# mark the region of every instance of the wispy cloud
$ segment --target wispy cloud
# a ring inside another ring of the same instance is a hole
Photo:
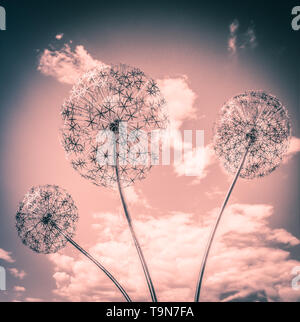
[[[253,24],[250,25],[245,32],[240,32],[240,26],[239,22],[236,18],[229,26],[228,50],[228,51],[231,57],[233,57],[237,56],[239,50],[244,50],[250,48],[250,49],[254,49],[257,45],[257,40],[255,32],[255,29]]]
[[[61,34],[57,34],[55,38],[58,40],[61,40],[63,38],[64,34],[62,32]]]
[[[11,254],[12,256],[12,253],[10,252],[8,252],[0,248],[0,259],[1,259],[7,262],[12,263],[16,261],[12,258]]]
[[[69,44],[65,44],[62,49],[58,50],[45,49],[40,57],[39,62],[38,70],[42,73],[47,76],[51,76],[55,78],[60,82],[70,84],[74,84],[83,73],[97,66],[101,65],[106,66],[105,64],[93,58],[86,50],[83,46],[79,45],[72,49]]]
[[[130,203],[132,204],[144,206],[144,207],[149,208],[150,206],[147,200],[143,195],[142,192],[133,186],[128,186],[130,187],[126,187],[126,200]]]
[[[13,276],[21,280],[24,279],[25,276],[27,275],[25,271],[24,270],[20,270],[16,268],[10,268],[9,271]]]
[[[178,155],[182,155],[181,159],[174,162],[173,166],[175,173],[179,176],[183,176],[187,175],[197,177],[197,182],[207,176],[207,167],[213,163],[213,155],[210,145],[198,147],[192,145],[192,142],[183,142],[184,136],[181,130],[183,123],[190,120],[197,120],[197,109],[195,105],[197,97],[196,93],[190,87],[187,76],[184,75],[176,78],[167,78],[158,80],[158,83],[163,95],[167,102],[167,106],[170,120],[169,137],[166,139],[170,140],[170,144]]]
[[[25,292],[26,290],[24,287],[20,286],[14,286],[14,291],[19,292]]]
[[[294,137],[291,138],[291,139],[289,148],[284,159],[284,163],[286,163],[292,159],[296,154],[300,152],[300,138]]]
[[[218,197],[224,197],[226,193],[226,191],[223,191],[219,189],[219,187],[215,186],[217,187],[214,187],[210,190],[205,192],[205,195],[210,199],[214,199]]]
[[[44,300],[40,298],[28,297],[26,299],[25,297],[25,302],[43,302]]]
[[[243,299],[290,301],[300,300],[300,295],[291,289],[291,271],[294,266],[300,265],[299,261],[291,259],[288,247],[299,245],[300,241],[285,230],[270,228],[267,219],[274,213],[271,205],[258,205],[236,204],[228,208],[214,244],[208,264],[203,286],[203,300],[212,301]],[[204,217],[197,217],[201,214],[173,213],[160,218],[145,217],[135,222],[136,230],[140,238],[160,301],[192,301],[201,258],[211,227],[219,209],[214,209]],[[88,250],[107,267],[119,280],[134,300],[144,301],[149,299],[143,275],[124,218],[114,214],[98,214],[99,224],[94,227],[98,234],[98,242]],[[96,267],[81,257],[77,259],[57,253],[49,257],[56,267],[54,277],[57,287],[54,293],[65,300],[78,301],[117,301],[122,299],[118,292],[104,274],[100,274]]]
[[[230,34],[228,41],[228,50],[231,55],[235,55],[237,50],[237,31],[239,27],[239,23],[238,20],[235,19],[229,26]]]

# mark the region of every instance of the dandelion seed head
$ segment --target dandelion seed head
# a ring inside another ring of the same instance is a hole
[[[63,230],[65,234],[72,238],[76,228],[76,224],[78,220],[78,211],[71,196],[63,189],[57,186],[51,185],[32,187],[20,204],[16,216],[16,226],[18,234],[24,244],[36,252],[45,254],[54,253],[65,246],[67,242],[66,238],[60,234],[53,224],[56,224],[59,228]]]
[[[276,169],[280,164],[284,155],[288,148],[291,135],[291,126],[287,110],[276,97],[263,91],[249,91],[231,98],[222,108],[221,112],[215,126],[214,133],[214,149],[217,155],[221,160],[226,170],[231,174],[235,174],[240,164],[242,158],[248,146],[249,146],[247,158],[240,174],[242,178],[250,179],[267,175]]]
[[[152,130],[166,129],[168,120],[165,108],[165,102],[155,81],[146,76],[140,69],[121,64],[108,67],[97,67],[84,74],[72,90],[70,96],[62,106],[63,127],[61,131],[61,142],[73,167],[82,176],[97,185],[108,187],[115,187],[117,179],[114,165],[109,163],[114,153],[120,161],[119,172],[120,181],[124,187],[131,185],[137,180],[144,179],[151,168],[148,136]],[[107,141],[107,130],[115,134],[115,142],[122,151],[104,148]],[[126,124],[127,132],[121,136],[120,131],[121,124]],[[133,147],[138,143],[137,148]]]

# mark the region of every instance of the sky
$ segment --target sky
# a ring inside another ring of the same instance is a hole
[[[19,203],[32,186],[50,184],[60,185],[72,195],[80,215],[75,240],[101,262],[120,282],[134,301],[149,301],[150,297],[122,209],[117,191],[94,185],[73,170],[59,141],[59,130],[61,126],[60,108],[80,75],[98,64],[108,65],[122,63],[137,67],[156,80],[167,102],[172,130],[182,132],[186,130],[204,130],[204,145],[200,167],[191,154],[182,163],[154,166],[145,179],[126,189],[125,193],[134,222],[152,277],[160,301],[193,301],[201,261],[208,236],[232,178],[222,167],[212,149],[213,125],[223,104],[233,96],[251,89],[262,89],[277,96],[289,111],[293,131],[289,150],[280,167],[264,178],[249,180],[239,179],[223,218],[210,254],[201,292],[201,301],[300,301],[300,290],[294,290],[291,285],[295,267],[300,267],[299,170],[300,153],[299,107],[299,32],[291,29],[293,1],[276,2],[202,1],[143,2],[137,1],[90,1],[85,5],[76,1],[22,1],[9,0],[0,3],[6,9],[7,31],[0,31],[0,106],[1,112],[0,125],[1,180],[0,189],[0,266],[5,267],[7,278],[7,291],[0,291],[0,301],[123,301],[122,297],[110,281],[70,245],[51,256],[34,253],[20,242],[15,227],[15,216]],[[195,176],[186,176],[186,169],[193,170]]]

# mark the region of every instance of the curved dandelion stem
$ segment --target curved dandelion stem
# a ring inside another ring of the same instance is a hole
[[[221,219],[223,213],[225,209],[238,178],[245,162],[249,150],[250,144],[249,144],[245,152],[235,176],[233,181],[229,189],[220,211],[210,235],[205,251],[200,270],[200,272],[196,288],[195,297],[194,301],[199,302],[201,287],[204,274],[209,253],[211,248],[214,237]]]
[[[153,283],[152,282],[147,264],[142,251],[141,247],[139,243],[133,226],[132,221],[126,202],[120,181],[118,165],[118,158],[117,156],[116,169],[116,173],[118,188],[125,215],[125,216],[127,220],[134,243],[142,266],[147,283],[151,296],[153,302],[157,302],[157,299]]]
[[[128,302],[132,302],[130,298],[126,292],[116,279],[115,279],[113,275],[108,272],[100,263],[87,252],[74,241],[74,240],[64,233],[62,229],[57,225],[53,222],[52,221],[52,225],[60,234],[78,250],[89,259],[99,268],[104,272],[107,276],[115,285],[123,295],[127,301]]]

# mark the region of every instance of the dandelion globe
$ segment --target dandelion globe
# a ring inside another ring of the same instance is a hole
[[[150,155],[148,144],[148,137],[153,130],[165,129],[167,125],[167,115],[165,109],[165,102],[155,81],[146,76],[140,69],[121,64],[108,67],[97,67],[83,75],[73,88],[70,96],[64,103],[62,108],[63,126],[61,130],[62,144],[73,167],[82,176],[97,185],[108,187],[115,187],[117,183],[114,154],[118,156],[119,168],[119,180],[123,187],[131,185],[137,180],[144,179],[151,168]],[[108,145],[108,134],[115,134],[115,140]],[[116,142],[119,151],[113,150]]]
[[[210,235],[205,251],[196,288],[195,297],[195,302],[199,301],[201,288],[206,265],[208,257],[213,241],[216,232],[222,216],[239,176],[245,179],[251,179],[263,177],[273,172],[280,164],[289,146],[291,134],[291,125],[287,110],[276,96],[260,91],[248,91],[232,98],[222,107],[221,112],[215,126],[215,134],[213,142],[215,152],[228,172],[234,175],[233,181],[229,189]]]
[[[20,204],[16,216],[16,226],[17,232],[24,245],[28,246],[29,248],[38,253],[48,254],[55,253],[64,247],[68,242],[95,264],[114,284],[122,294],[127,301],[131,302],[130,298],[126,292],[116,279],[93,257],[72,239],[74,235],[78,218],[78,210],[71,196],[63,188],[53,185],[40,186],[32,187]]]
[[[286,109],[276,96],[260,91],[250,91],[236,96],[231,99],[222,107],[220,115],[215,127],[214,146],[214,150],[228,172],[234,175],[238,169],[241,160],[246,150],[248,150],[248,154],[240,174],[241,178],[250,179],[264,176],[275,170],[281,163],[284,155],[288,148],[291,134],[291,127],[288,113]]]

